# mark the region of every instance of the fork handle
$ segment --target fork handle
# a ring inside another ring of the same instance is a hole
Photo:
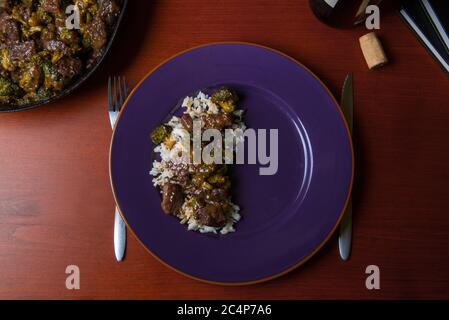
[[[126,248],[126,226],[119,212],[117,207],[115,208],[114,231],[114,250],[117,261],[122,261],[124,257]]]

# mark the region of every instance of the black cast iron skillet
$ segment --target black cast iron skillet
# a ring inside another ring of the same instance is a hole
[[[0,105],[0,112],[13,112],[26,110],[30,109],[35,108],[61,98],[69,94],[77,88],[87,79],[92,75],[101,63],[108,52],[115,38],[120,24],[124,15],[128,0],[117,0],[117,3],[120,5],[121,9],[120,13],[108,37],[109,37],[107,44],[103,50],[103,54],[97,58],[94,64],[74,81],[70,84],[58,94],[50,98],[31,103],[18,106],[12,105]]]

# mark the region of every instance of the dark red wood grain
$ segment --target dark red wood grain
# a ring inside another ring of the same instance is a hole
[[[90,80],[69,97],[38,109],[14,114],[0,114],[0,298],[227,298],[326,298],[449,298],[449,147],[449,80],[394,12],[382,11],[380,37],[392,62],[381,70],[368,71],[358,44],[358,37],[365,33],[366,29],[335,30],[318,23],[308,9],[307,1],[243,1],[169,0],[163,1],[131,1],[117,40],[105,62]],[[126,260],[120,264],[115,261],[112,245],[114,204],[108,180],[108,151],[111,131],[106,111],[107,76],[123,74],[133,86],[150,70],[167,58],[184,49],[209,42],[226,40],[251,41],[278,49],[301,61],[317,74],[338,98],[345,74],[353,71],[355,82],[355,144],[357,160],[357,176],[354,195],[354,245],[351,261],[340,261],[335,237],[311,260],[290,274],[266,283],[245,287],[223,287],[201,283],[184,277],[165,267],[150,255],[130,235]],[[65,288],[65,267],[74,263],[81,268],[81,290],[71,292]],[[365,267],[371,264],[379,265],[381,272],[381,290],[368,291],[365,287]]]

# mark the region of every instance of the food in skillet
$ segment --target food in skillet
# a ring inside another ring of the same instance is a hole
[[[17,106],[40,101],[50,98],[62,91],[68,85],[90,68],[102,53],[107,42],[108,34],[120,12],[120,8],[115,0],[1,0],[0,5],[0,105],[13,105]],[[70,5],[76,5],[79,10],[80,23],[78,30],[65,22],[71,15],[66,13],[66,8]]]
[[[150,174],[154,176],[153,181],[154,185],[160,188],[162,195],[162,210],[167,214],[171,214],[179,218],[182,224],[187,224],[189,230],[199,231],[203,233],[209,232],[225,234],[235,231],[233,225],[240,220],[240,208],[231,201],[231,181],[229,173],[229,165],[224,162],[220,165],[215,162],[208,164],[202,160],[198,162],[192,161],[193,153],[192,149],[193,123],[200,120],[201,131],[211,128],[219,130],[224,139],[225,130],[232,133],[236,129],[246,130],[242,118],[243,109],[237,110],[236,104],[238,97],[233,90],[226,88],[220,88],[213,93],[211,97],[201,92],[195,97],[186,97],[183,101],[182,105],[185,109],[181,118],[174,116],[166,123],[156,128],[151,135],[153,142],[156,146],[154,151],[160,155],[161,161],[154,161]],[[183,152],[190,154],[180,162],[179,156]]]

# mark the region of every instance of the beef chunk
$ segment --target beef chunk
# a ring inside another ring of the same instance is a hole
[[[90,24],[87,30],[87,34],[89,35],[92,47],[95,53],[101,50],[106,43],[107,37],[107,33],[106,28],[104,23],[99,16],[95,16],[95,17]]]
[[[24,21],[28,21],[31,16],[31,3],[24,3],[26,2],[23,3],[15,6],[12,12],[13,16],[15,17],[19,17]]]
[[[57,40],[49,40],[47,41],[43,41],[43,44],[42,42],[44,49],[45,49],[51,52],[58,51],[62,52],[64,54],[68,54],[69,52],[69,48],[63,41]]]
[[[10,5],[8,1],[3,0],[1,1],[0,2],[0,12],[1,14],[2,10],[8,10],[10,7]]]
[[[179,185],[170,183],[166,183],[162,189],[162,201],[161,206],[163,211],[167,214],[171,213],[175,214],[178,213],[182,206],[184,199],[182,189]]]
[[[233,115],[230,113],[220,113],[218,114],[211,114],[203,115],[201,118],[203,128],[207,129],[209,128],[222,129],[227,128],[232,126],[233,122]]]
[[[28,61],[31,57],[36,51],[35,44],[33,41],[28,41],[16,44],[10,46],[9,55],[11,61],[14,65],[18,65],[22,62]]]
[[[41,0],[41,7],[44,11],[49,12],[55,14],[61,13],[62,12],[60,8],[61,0]]]
[[[209,197],[209,200],[218,202],[223,201],[225,201],[229,196],[229,191],[224,188],[216,188],[212,190],[211,190],[208,199]]]
[[[217,204],[209,204],[197,210],[196,216],[199,222],[202,224],[213,227],[221,227],[225,225],[227,221],[226,213],[221,205]]]
[[[181,117],[181,123],[186,130],[191,133],[192,131],[193,133],[193,121],[190,115],[186,113]]]
[[[81,73],[82,71],[82,62],[78,58],[68,57],[64,57],[58,61],[55,66],[58,72],[66,81],[70,80]]]
[[[5,43],[7,44],[11,44],[19,41],[20,40],[20,36],[18,26],[15,20],[5,13],[0,13],[0,41]]]
[[[43,47],[47,46],[49,44],[45,43],[51,40],[56,40],[57,38],[56,28],[54,24],[48,24],[47,27],[42,30],[40,37],[41,42]]]
[[[115,20],[119,12],[119,8],[115,1],[113,0],[100,0],[99,14],[101,18],[106,24],[110,26]]]

